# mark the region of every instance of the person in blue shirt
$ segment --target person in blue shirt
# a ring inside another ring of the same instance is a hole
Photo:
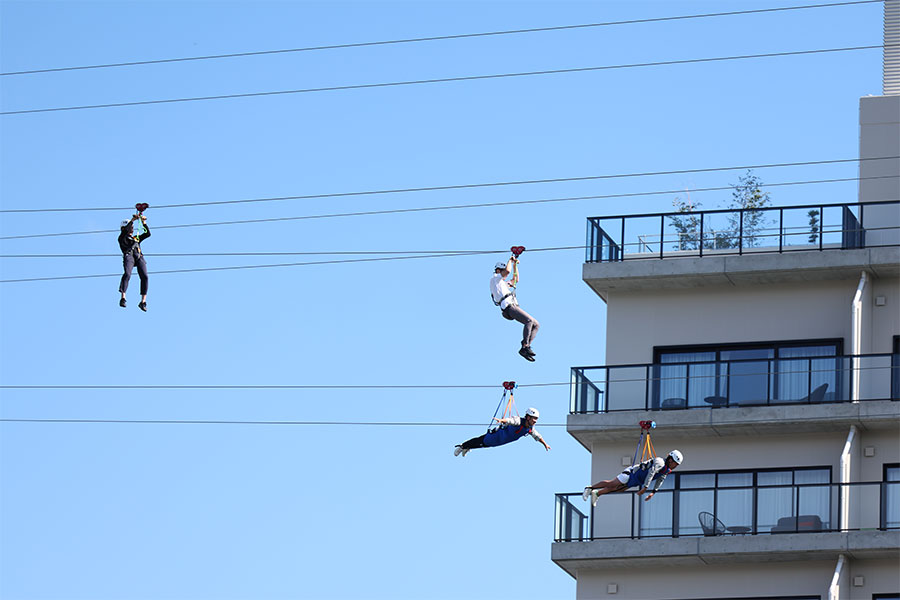
[[[471,449],[487,447],[494,447],[510,443],[528,435],[544,446],[547,451],[551,449],[534,427],[540,412],[534,408],[528,408],[524,419],[517,416],[498,419],[494,418],[498,423],[498,427],[481,436],[469,440],[455,447],[454,456],[465,456]]]
[[[615,478],[608,480],[601,481],[585,488],[583,494],[584,501],[590,499],[595,507],[599,496],[609,493],[622,491],[632,487],[638,487],[637,495],[644,495],[652,481],[653,488],[644,500],[649,500],[662,485],[667,475],[683,462],[683,454],[677,450],[672,450],[665,459],[656,457],[627,468]]]

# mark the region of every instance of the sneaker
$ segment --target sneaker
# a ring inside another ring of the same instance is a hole
[[[121,298],[119,302],[119,306],[125,308],[126,306],[126,300],[125,298]]]
[[[536,356],[536,354],[530,346],[525,346],[525,349],[528,354],[532,357]]]
[[[583,493],[583,500],[586,501],[590,498],[592,490],[593,489],[589,487],[585,487]]]
[[[145,302],[140,302],[138,305],[138,306],[142,311],[146,312],[147,310],[147,303]]]
[[[457,445],[454,450],[454,456],[459,456],[462,451],[463,450],[461,446]]]
[[[535,361],[534,357],[530,354],[528,352],[526,348],[527,347],[524,347],[520,348],[519,353],[522,357],[531,362]]]
[[[596,489],[592,489],[590,493],[591,499],[591,504],[595,507],[598,501],[599,497],[599,491]]]
[[[461,453],[464,458],[466,455],[471,449],[467,448],[461,448]]]

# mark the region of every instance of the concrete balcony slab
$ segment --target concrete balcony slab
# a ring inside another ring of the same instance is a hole
[[[678,437],[745,436],[844,431],[852,424],[863,430],[894,430],[900,433],[900,401],[881,400],[855,403],[802,404],[777,406],[744,406],[729,408],[704,408],[664,411],[630,411],[584,414],[568,414],[566,431],[589,450],[594,442],[625,441],[634,440],[637,423],[642,420],[664,420],[667,432]]]
[[[863,269],[876,278],[900,277],[900,247],[879,247],[853,250],[819,250],[784,252],[753,252],[721,254],[699,257],[694,256],[636,259],[612,262],[584,263],[583,268],[583,279],[602,299],[607,300],[610,291],[632,291],[725,286],[743,286],[804,281],[840,280],[857,278]]]
[[[841,553],[853,558],[883,558],[900,559],[900,530],[885,531],[865,531],[753,535],[651,539],[612,539],[581,542],[557,542],[551,546],[551,559],[573,577],[582,569],[610,569],[631,567],[686,566],[709,564],[779,562],[813,560],[835,560]]]

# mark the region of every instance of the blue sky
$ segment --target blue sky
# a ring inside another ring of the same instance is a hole
[[[135,273],[126,310],[118,308],[117,277],[0,284],[0,381],[5,385],[495,385],[497,389],[313,390],[2,390],[2,418],[487,423],[501,395],[501,382],[566,383],[571,365],[604,365],[605,305],[580,281],[583,249],[524,254],[518,299],[541,323],[533,365],[516,355],[520,328],[503,320],[488,299],[488,279],[498,255],[155,275],[153,271],[295,261],[306,257],[162,257],[153,253],[491,250],[582,245],[587,216],[667,211],[674,195],[180,229],[158,229],[144,245],[151,271],[149,313],[138,311]],[[575,581],[550,562],[554,493],[580,490],[590,476],[590,455],[564,432],[569,389],[558,385],[517,389],[518,407],[537,406],[551,453],[529,440],[453,458],[453,445],[483,432],[484,426],[358,426],[0,423],[0,597],[12,599],[573,598]],[[851,158],[858,154],[858,97],[881,92],[881,53],[868,51],[118,108],[0,116],[0,200],[2,208],[125,207],[148,201],[150,226],[725,186],[736,181],[740,171],[154,210],[154,205]],[[0,77],[2,111],[881,44],[881,5],[877,3],[814,10],[227,59]],[[802,4],[798,2],[49,2],[0,2],[0,67],[8,71],[588,23]],[[0,236],[113,229],[130,211],[2,214]],[[107,258],[0,259],[0,279],[117,273],[121,259]],[[2,254],[117,253],[115,233],[0,241]],[[856,183],[774,188],[775,205],[854,201]],[[765,183],[857,176],[856,164],[756,170]],[[726,204],[730,193],[692,194],[709,209]]]

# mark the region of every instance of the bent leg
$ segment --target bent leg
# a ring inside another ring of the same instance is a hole
[[[517,305],[509,305],[506,310],[508,315],[518,322],[523,324],[523,338],[522,342],[524,346],[530,346],[540,326],[539,322]]]

